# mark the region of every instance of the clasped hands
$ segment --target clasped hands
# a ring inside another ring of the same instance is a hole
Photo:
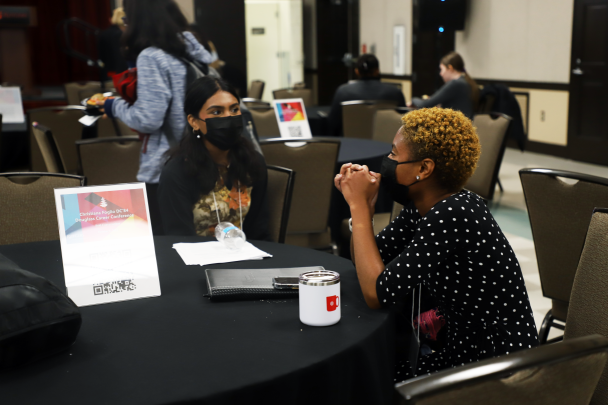
[[[337,189],[341,192],[352,211],[354,207],[363,205],[368,206],[372,215],[378,195],[381,175],[370,170],[366,165],[362,165],[347,163],[342,166],[339,174],[335,175],[334,182]]]

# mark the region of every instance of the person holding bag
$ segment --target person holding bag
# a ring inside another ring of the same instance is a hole
[[[346,164],[335,178],[335,185],[341,191],[350,207],[352,228],[351,250],[364,299],[370,308],[392,307],[410,323],[412,301],[421,303],[418,293],[412,299],[413,291],[422,287],[432,304],[424,306],[421,312],[430,309],[414,319],[414,327],[433,338],[439,333],[445,334],[442,345],[433,352],[420,353],[415,367],[405,358],[398,359],[395,380],[401,381],[412,377],[539,345],[533,314],[519,263],[508,241],[481,198],[462,188],[475,170],[480,153],[479,140],[471,121],[458,111],[434,107],[412,111],[402,118],[403,126],[397,131],[390,154],[383,159],[380,174],[369,171],[365,166]],[[373,234],[372,218],[380,184],[385,188],[394,200],[404,206],[399,215],[378,235]]]
[[[118,118],[131,128],[141,134],[146,134],[140,155],[140,165],[136,180],[146,183],[152,226],[155,234],[162,234],[162,227],[156,195],[161,171],[166,158],[165,154],[173,145],[177,145],[181,139],[186,123],[183,107],[187,82],[187,69],[183,60],[193,60],[205,64],[212,62],[212,57],[188,30],[188,24],[179,7],[173,0],[124,0],[124,5],[126,16],[126,30],[122,39],[125,54],[128,61],[136,61],[137,73],[136,100],[131,104],[122,98],[107,99],[103,104],[105,113],[111,118]]]

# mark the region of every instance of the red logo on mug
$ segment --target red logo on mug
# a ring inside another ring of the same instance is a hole
[[[327,311],[330,312],[335,310],[339,305],[339,298],[337,295],[333,295],[335,296],[326,297],[327,303]]]

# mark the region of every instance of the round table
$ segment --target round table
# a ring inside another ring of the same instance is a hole
[[[208,240],[203,238],[162,236],[154,238],[162,296],[81,308],[83,324],[75,344],[67,351],[0,376],[0,388],[3,403],[111,404],[118,405],[189,403],[222,404],[232,403],[307,404],[390,403],[393,394],[392,381],[395,335],[393,318],[387,310],[370,310],[364,302],[352,263],[339,257],[312,250],[267,242],[251,242],[274,256],[268,259],[207,266],[211,268],[262,268],[322,265],[341,274],[342,318],[338,324],[328,327],[309,327],[299,321],[298,298],[246,301],[214,302],[204,296],[207,292],[204,267],[186,266],[172,246],[175,242],[197,242]],[[0,246],[0,252],[23,268],[46,277],[65,291],[59,241]]]

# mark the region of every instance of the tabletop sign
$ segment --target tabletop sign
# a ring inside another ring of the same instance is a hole
[[[288,99],[274,100],[273,104],[280,132],[281,138],[294,138],[298,139],[307,138],[312,138],[312,134],[310,129],[303,100],[299,98],[297,99]]]
[[[19,87],[0,87],[0,113],[2,116],[2,122],[6,124],[16,124],[25,122],[25,118],[21,96]]]
[[[145,186],[144,182],[124,184],[54,189],[65,278],[68,296],[79,306],[85,306],[161,295],[159,279]]]

